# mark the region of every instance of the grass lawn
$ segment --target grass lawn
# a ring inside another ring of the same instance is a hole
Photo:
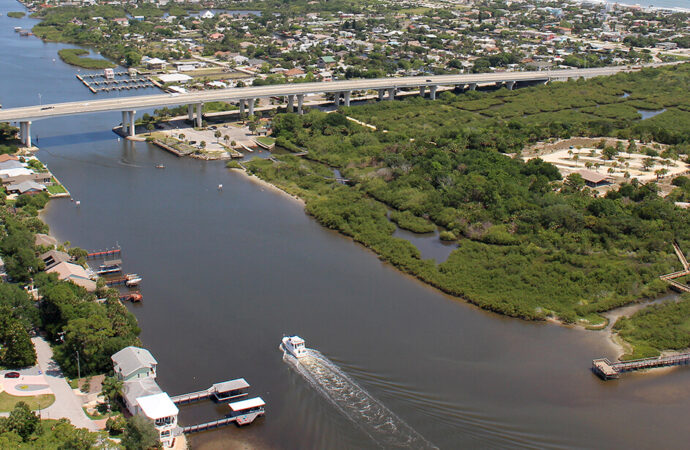
[[[274,144],[275,143],[275,139],[270,137],[260,136],[262,137],[256,137],[255,140],[265,145],[269,146]]]
[[[39,407],[43,409],[53,404],[55,400],[55,396],[52,394],[38,395],[40,396],[25,397],[13,396],[5,392],[0,392],[0,412],[8,412],[12,411],[16,403],[23,401],[29,405],[32,410],[37,410]]]
[[[65,188],[61,185],[59,184],[54,184],[50,186],[47,186],[47,191],[51,194],[55,195],[56,194],[60,194],[65,193],[67,192]],[[53,183],[57,183],[57,182],[54,177],[52,180]]]

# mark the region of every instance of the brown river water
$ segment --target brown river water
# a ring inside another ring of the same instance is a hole
[[[690,435],[685,419],[690,406],[690,369],[675,369],[663,373],[629,374],[618,381],[602,382],[589,371],[592,358],[617,354],[602,332],[590,332],[543,323],[530,323],[490,314],[442,294],[382,263],[374,254],[346,238],[325,229],[303,213],[302,205],[224,168],[223,163],[180,159],[145,144],[121,141],[109,130],[121,120],[118,112],[38,121],[31,127],[41,149],[38,155],[81,203],[79,208],[67,199],[52,201],[43,216],[57,237],[90,250],[121,245],[125,271],[142,274],[144,302],[131,308],[140,322],[142,343],[159,361],[159,384],[171,395],[207,388],[214,383],[243,376],[251,385],[251,395],[260,395],[267,403],[266,416],[243,428],[233,426],[189,437],[192,448],[383,448],[409,441],[408,447],[547,447],[650,448],[687,446]],[[38,103],[39,92],[43,103],[94,98],[74,77],[76,69],[54,60],[61,45],[42,43],[35,38],[21,38],[11,30],[15,26],[30,27],[34,20],[6,18],[6,13],[21,7],[10,0],[0,0],[0,103],[7,107]],[[299,334],[324,357],[324,366],[306,376],[284,361],[278,345],[283,334]],[[204,402],[181,407],[180,423],[193,424],[226,415],[227,406]],[[388,426],[382,427],[366,412],[375,410]]]

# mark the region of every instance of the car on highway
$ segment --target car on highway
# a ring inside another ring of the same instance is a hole
[[[18,378],[20,377],[20,373],[18,372],[14,372],[14,371],[12,372],[8,372],[4,374],[4,378]]]
[[[41,110],[47,110],[54,109],[54,106],[44,106],[46,107],[41,107]]]

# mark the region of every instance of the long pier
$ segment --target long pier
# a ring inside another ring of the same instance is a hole
[[[184,404],[207,399],[213,397],[220,401],[230,400],[246,396],[248,395],[247,390],[250,386],[244,378],[237,379],[213,384],[212,386],[204,390],[197,391],[170,397],[174,404]]]
[[[217,420],[190,426],[182,427],[181,432],[185,434],[199,432],[221,427],[228,425],[237,421],[237,417],[233,417],[229,418],[225,418]]]
[[[607,380],[619,378],[620,374],[627,372],[646,369],[690,364],[690,353],[684,353],[682,354],[641,359],[626,361],[621,361],[613,363],[606,358],[596,359],[592,361],[592,371],[604,380]]]

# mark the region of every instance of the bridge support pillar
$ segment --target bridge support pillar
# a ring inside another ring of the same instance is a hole
[[[203,124],[203,120],[202,111],[203,103],[197,103],[196,106],[196,126],[197,128],[201,128]]]
[[[294,100],[295,96],[293,95],[288,95],[287,98],[287,112],[294,112]]]
[[[350,103],[351,91],[345,91],[343,95],[344,95],[344,105],[347,107],[351,106],[350,105]]]
[[[245,111],[245,102],[247,102],[243,99],[242,99],[240,100],[239,101],[239,109],[240,119],[243,119]]]
[[[127,111],[123,111],[121,112],[122,116],[122,123],[121,121],[122,129],[122,133],[126,135],[128,135],[128,125],[129,127],[128,113]]]
[[[388,95],[387,100],[394,100],[395,96],[395,88],[389,88],[388,91]]]
[[[24,121],[20,123],[20,141],[27,147],[32,147],[31,138],[31,121]]]
[[[128,135],[133,138],[136,134],[135,121],[135,115],[136,111],[132,110],[128,112],[129,123],[128,130]]]
[[[516,83],[515,81],[509,81],[505,83],[508,90],[513,90]]]
[[[302,113],[303,115],[303,110],[304,94],[298,94],[297,97],[297,113],[301,115]]]
[[[384,99],[385,90],[381,89],[379,89],[378,92],[378,100],[381,101]]]
[[[431,100],[435,100],[436,98],[436,94],[438,87],[439,86],[430,86],[430,98]]]
[[[341,98],[340,99],[341,93],[342,92],[335,92],[334,95],[334,104],[336,108],[340,106],[340,102]]]
[[[470,83],[468,86],[468,90],[474,91],[475,89],[476,91],[477,83]]]
[[[248,110],[249,116],[253,116],[254,114],[254,112],[256,100],[255,98],[250,98],[248,101]]]
[[[421,97],[424,98],[425,96],[425,94],[426,86],[423,85],[419,87],[419,92]]]
[[[194,120],[194,106],[193,104],[189,104],[187,105],[188,119],[191,122],[195,121]]]

